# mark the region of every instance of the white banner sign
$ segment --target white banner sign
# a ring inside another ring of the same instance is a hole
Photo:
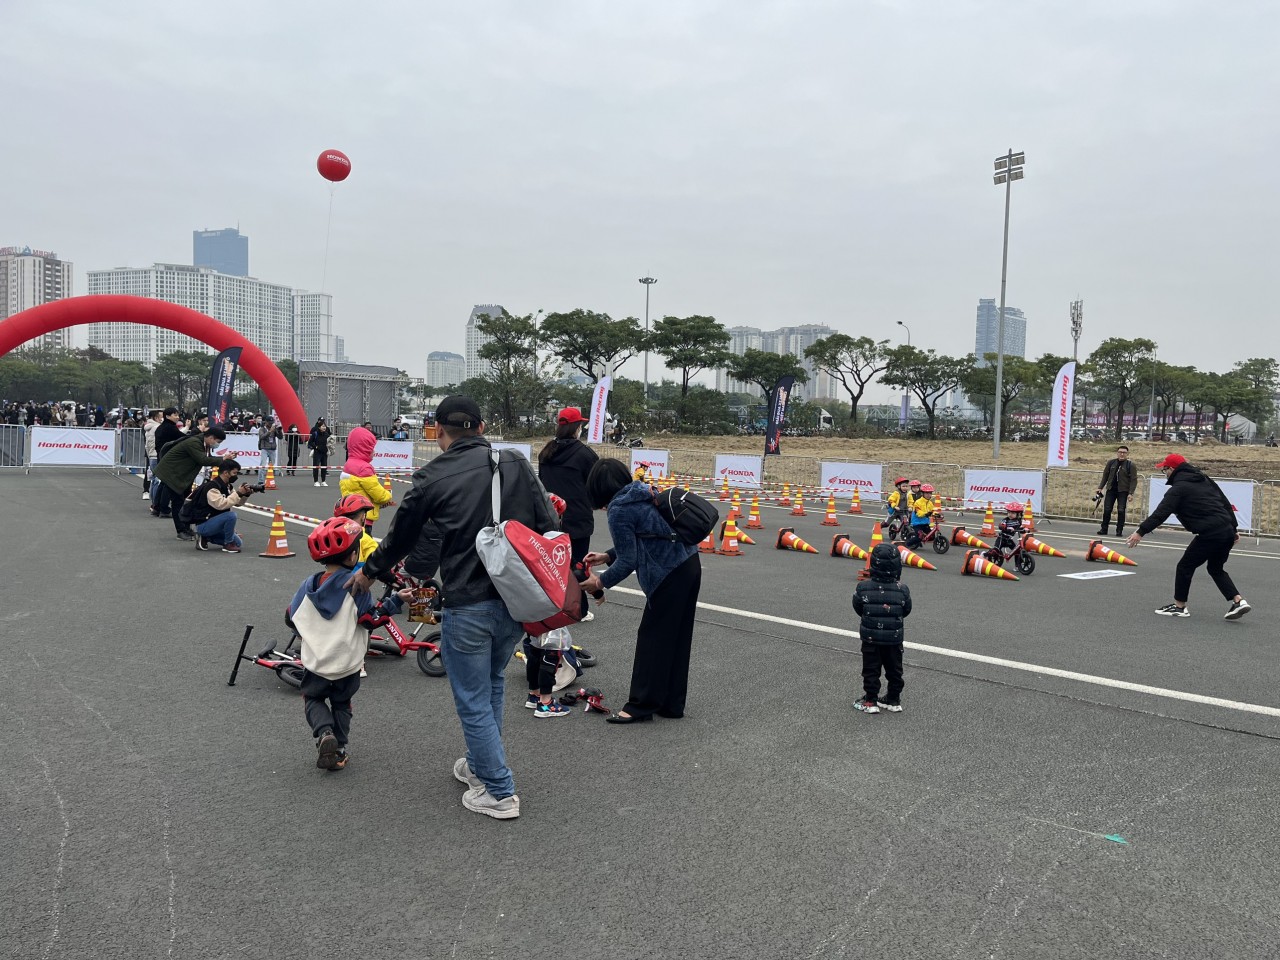
[[[821,472],[821,487],[832,491],[838,496],[847,496],[851,498],[854,488],[859,489],[860,499],[878,501],[882,499],[881,492],[883,484],[883,467],[879,464],[868,464],[833,462],[822,462],[820,466]]]
[[[493,441],[490,446],[494,449],[499,450],[507,449],[514,450],[526,459],[532,462],[532,445],[521,443],[497,441]]]
[[[763,473],[761,456],[750,456],[718,454],[715,460],[715,485],[718,489],[727,477],[730,487],[736,487],[761,489]]]
[[[604,438],[604,425],[609,393],[612,381],[611,376],[603,376],[597,383],[592,392],[592,400],[589,417],[589,425],[588,442],[592,444],[600,444]]]
[[[631,450],[631,470],[633,477],[639,468],[643,467],[650,478],[666,477],[669,472],[669,451],[643,448]]]
[[[258,446],[258,437],[256,433],[228,433],[225,440],[214,448],[210,455],[225,459],[229,458],[238,461],[242,468],[256,468],[260,462],[260,452]],[[282,442],[277,440],[278,445]]]
[[[965,474],[965,485],[964,496],[967,508],[972,509],[980,506],[989,501],[996,505],[997,511],[1000,504],[1015,501],[1025,504],[1030,499],[1035,515],[1043,512],[1043,473],[1038,471],[984,470],[966,469]]]
[[[116,465],[117,435],[115,431],[33,426],[31,430],[31,465],[64,465],[112,467]]]
[[[409,441],[397,441],[385,439],[380,439],[376,442],[374,453],[370,461],[373,468],[377,473],[392,472],[410,472],[414,471],[413,456],[413,443]]]
[[[1049,426],[1048,457],[1047,467],[1069,467],[1068,452],[1069,454],[1070,428],[1074,394],[1076,361],[1068,361],[1057,373],[1052,391]]]
[[[1231,503],[1235,511],[1238,529],[1245,531],[1254,530],[1252,516],[1254,484],[1249,481],[1216,480],[1216,482]],[[1149,477],[1149,514],[1161,501],[1168,490],[1165,477]],[[1182,526],[1176,515],[1170,516],[1162,526]]]

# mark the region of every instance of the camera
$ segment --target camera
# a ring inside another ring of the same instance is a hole
[[[252,492],[260,493],[266,490],[265,482],[259,482],[259,483],[248,485],[248,489]]]
[[[1103,493],[1095,493],[1092,498],[1092,504],[1096,505],[1105,498]]]

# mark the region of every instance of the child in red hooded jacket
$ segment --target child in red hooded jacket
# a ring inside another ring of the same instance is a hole
[[[393,499],[392,494],[382,486],[371,464],[376,442],[375,434],[363,427],[355,427],[347,438],[348,457],[343,466],[340,481],[340,491],[344,497],[350,494],[360,494],[368,498],[374,505],[368,512],[365,519],[365,530],[371,534],[373,526],[379,515],[379,507],[392,505]]]

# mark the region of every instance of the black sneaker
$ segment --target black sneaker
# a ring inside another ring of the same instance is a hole
[[[900,702],[896,700],[881,699],[877,699],[876,703],[878,707],[885,711],[894,713],[903,712],[903,708]]]
[[[1236,620],[1242,617],[1250,611],[1251,605],[1243,598],[1238,601],[1233,601],[1228,611],[1223,617],[1227,620]]]
[[[195,543],[196,549],[203,551],[207,551],[209,548],[210,542],[209,538],[202,536],[196,536]]]
[[[339,757],[339,745],[333,733],[327,730],[318,740],[317,747],[318,752],[316,763],[317,768],[328,770],[334,770]]]
[[[1101,529],[1095,532],[1095,536],[1107,536],[1108,533],[1106,529]]]
[[[195,539],[195,535],[187,531],[181,531],[176,534],[176,538],[181,541],[191,541]]]
[[[1165,616],[1185,618],[1189,617],[1190,613],[1187,607],[1179,607],[1175,604],[1171,603],[1153,611],[1157,614]]]

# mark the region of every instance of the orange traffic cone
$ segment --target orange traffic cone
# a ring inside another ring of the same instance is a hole
[[[965,546],[982,549],[992,549],[990,545],[968,533],[963,526],[955,526],[950,540],[952,545]]]
[[[281,503],[277,502],[269,532],[269,540],[266,551],[258,555],[262,557],[287,558],[297,555],[289,550]]]
[[[856,485],[853,489],[851,502],[848,513],[857,515],[863,513],[861,504],[860,491]]]
[[[837,514],[837,509],[834,495],[828,497],[826,515],[823,521],[821,521],[821,525],[828,526],[840,526]]]
[[[816,549],[795,534],[793,528],[780,528],[775,546],[779,550],[791,550],[799,552],[818,553]]]
[[[995,523],[992,502],[988,501],[983,523],[980,532],[982,536],[993,536],[997,533]]]
[[[721,525],[721,547],[716,551],[719,555],[736,557],[741,555],[738,540],[738,533],[735,520],[731,516]]]
[[[832,557],[845,557],[857,560],[868,560],[869,554],[844,534],[838,534],[833,537],[831,552]]]
[[[725,501],[729,500],[729,483],[727,475],[723,479],[722,487],[719,498],[720,501]]]
[[[901,559],[904,566],[910,566],[926,570],[936,570],[936,567],[909,549],[904,545],[898,543],[897,547]]]
[[[868,555],[878,545],[884,542],[881,525],[881,521],[875,521],[873,528],[872,535],[868,551]]]
[[[1031,501],[1029,498],[1025,504],[1023,525],[1023,529],[1030,533],[1035,533],[1035,525]]]
[[[264,483],[264,490],[274,490],[278,489],[274,472],[274,468],[272,464],[269,463],[267,467],[266,475]]]
[[[1065,554],[1039,540],[1030,534],[1025,534],[1022,539],[1022,549],[1028,552],[1032,552],[1053,557],[1065,557]]]
[[[759,507],[759,499],[758,495],[753,495],[749,513],[748,521],[746,525],[746,529],[762,529],[764,525],[762,522]]]
[[[806,515],[804,508],[804,498],[802,490],[798,490],[795,500],[795,504],[789,515],[796,516],[802,517]]]
[[[977,575],[1000,579],[1018,581],[1018,577],[983,557],[979,551],[972,550],[966,552],[961,571],[963,575]]]
[[[736,521],[742,517],[741,504],[741,499],[740,490],[735,489],[733,494],[731,507],[727,519],[732,519]]]
[[[706,554],[713,554],[717,552],[716,548],[715,533],[714,528],[708,532],[705,539],[699,544],[698,549],[699,553]]]
[[[1086,561],[1108,562],[1121,565],[1138,565],[1133,561],[1108,548],[1099,541],[1090,541],[1085,557]]]
[[[755,545],[755,541],[750,537],[742,527],[735,524],[735,535],[738,542],[739,546],[750,545]],[[721,537],[723,540],[724,534],[724,527],[728,521],[726,520],[721,529]]]
[[[792,502],[790,494],[790,484],[784,481],[782,495],[779,499],[779,506],[790,506]]]
[[[384,475],[382,483],[385,490],[390,494],[392,493],[392,486],[391,479],[389,475]]]

